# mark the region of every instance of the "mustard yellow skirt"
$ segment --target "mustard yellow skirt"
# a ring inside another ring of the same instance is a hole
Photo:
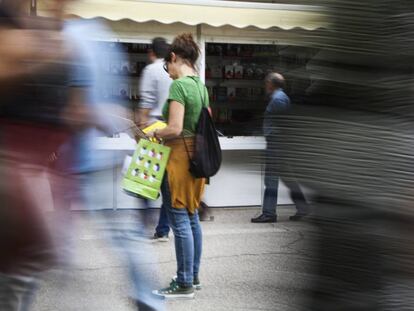
[[[204,193],[205,182],[205,178],[194,178],[189,171],[189,167],[190,167],[188,155],[182,138],[170,140],[165,143],[165,145],[171,148],[171,152],[167,167],[168,181],[171,197],[172,208],[185,208],[192,214],[194,214],[195,210],[199,208],[202,197]],[[186,143],[189,150],[190,156],[192,156],[194,148],[194,138],[185,138]]]

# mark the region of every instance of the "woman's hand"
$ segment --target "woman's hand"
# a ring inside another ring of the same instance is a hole
[[[156,142],[160,142],[161,140],[161,139],[157,134],[157,130],[155,130],[150,132],[149,131],[146,135],[149,139],[151,141]]]
[[[162,129],[158,129],[147,133],[146,136],[151,139],[159,140],[166,139],[172,139],[176,138],[180,136],[183,130],[184,112],[184,106],[176,101],[173,101],[170,103],[169,116],[167,127]]]

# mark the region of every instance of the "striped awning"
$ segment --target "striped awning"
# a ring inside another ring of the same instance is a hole
[[[112,21],[128,19],[138,22],[158,21],[165,24],[169,24],[178,22],[190,25],[206,24],[217,27],[229,25],[239,28],[253,26],[263,29],[275,27],[283,29],[301,28],[309,30],[327,27],[327,16],[321,7],[300,5],[254,3],[229,1],[204,0],[92,0],[79,0],[70,2],[67,9],[68,15],[89,19],[98,17],[102,17]],[[46,12],[48,8],[39,0],[39,16]]]

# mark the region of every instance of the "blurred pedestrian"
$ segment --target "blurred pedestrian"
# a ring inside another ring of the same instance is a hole
[[[143,263],[153,260],[151,246],[143,243],[141,238],[144,231],[145,222],[136,215],[133,221],[122,221],[116,220],[111,217],[102,217],[96,210],[103,209],[108,202],[112,202],[112,198],[105,193],[113,193],[105,189],[112,189],[113,168],[121,164],[115,162],[112,156],[94,149],[94,142],[97,137],[111,136],[120,129],[127,128],[127,124],[119,124],[120,117],[127,114],[127,110],[122,105],[122,101],[114,99],[105,99],[100,92],[105,86],[105,79],[101,76],[101,71],[108,59],[100,53],[100,44],[93,41],[95,33],[111,33],[101,22],[95,20],[89,21],[79,19],[66,22],[65,27],[65,33],[72,45],[76,47],[79,54],[73,77],[77,81],[87,81],[90,85],[87,95],[87,105],[93,113],[94,121],[84,127],[62,145],[58,152],[59,156],[56,162],[55,169],[74,182],[70,183],[71,188],[63,188],[65,193],[59,195],[67,205],[79,200],[84,207],[94,215],[93,219],[99,219],[95,225],[100,235],[107,238],[126,265],[131,283],[129,290],[129,295],[140,311],[160,311],[165,310],[163,304],[151,295],[151,291],[153,279],[147,276],[153,277],[156,273],[149,267],[144,268]],[[111,53],[111,62],[122,62],[122,53]],[[60,165],[66,163],[65,158],[72,153],[76,154],[71,159],[70,165]]]
[[[311,226],[306,236],[308,245],[315,245],[314,254],[309,256],[313,274],[308,285],[310,297],[301,309],[307,311],[414,310],[414,276],[412,266],[414,259],[413,235],[414,213],[413,207],[414,195],[414,151],[413,66],[414,42],[410,39],[413,32],[412,19],[414,3],[410,1],[364,0],[339,0],[335,1],[322,1],[331,22],[328,28],[314,36],[314,45],[319,45],[321,49],[307,65],[312,82],[303,105],[297,105],[287,114],[276,120],[282,139],[280,161],[290,163],[295,170],[295,177],[315,194],[312,207]]]
[[[285,79],[281,74],[274,72],[267,75],[265,82],[266,91],[270,96],[270,101],[265,111],[263,129],[267,144],[265,159],[266,163],[265,174],[265,189],[263,201],[262,214],[259,216],[250,220],[254,223],[273,223],[277,222],[276,210],[278,197],[278,192],[280,177],[278,173],[277,166],[278,147],[277,140],[278,135],[275,120],[276,115],[286,112],[289,108],[291,103],[289,98],[284,91]],[[289,219],[294,221],[299,220],[308,214],[309,210],[305,197],[298,183],[292,178],[283,179],[285,184],[290,191],[291,198],[295,204],[297,211],[295,215],[289,217]]]
[[[166,145],[172,149],[167,168],[167,172],[162,185],[162,191],[164,202],[169,202],[167,209],[168,218],[175,237],[175,247],[177,262],[177,277],[173,279],[168,287],[152,292],[156,295],[169,299],[194,297],[194,288],[200,288],[199,272],[202,248],[202,233],[197,210],[200,204],[204,190],[205,182],[203,178],[197,179],[193,177],[189,171],[189,157],[193,153],[194,145],[194,136],[202,108],[209,105],[207,89],[196,74],[196,63],[200,54],[200,49],[191,34],[181,34],[174,39],[169,52],[165,59],[166,63],[165,68],[173,80],[167,102],[163,109],[163,114],[168,126],[164,129],[154,131],[151,136],[164,140]],[[190,154],[186,152],[187,147]]]
[[[145,67],[141,76],[140,89],[140,99],[138,111],[136,118],[137,125],[141,128],[145,128],[157,120],[163,120],[162,113],[162,108],[168,97],[169,93],[169,89],[172,81],[168,74],[164,69],[165,62],[164,59],[168,52],[169,46],[164,38],[157,37],[152,40],[152,47],[149,51],[148,54],[151,64]],[[160,211],[158,224],[153,235],[153,239],[157,241],[166,242],[169,240],[169,234],[170,228],[168,224],[168,219],[165,204],[163,201]],[[149,201],[145,201],[148,208],[149,206]]]
[[[42,272],[56,264],[56,253],[52,236],[44,216],[49,196],[41,181],[45,181],[45,175],[51,156],[66,139],[89,122],[90,115],[83,103],[86,85],[81,81],[71,80],[71,72],[75,66],[73,50],[67,43],[62,32],[62,11],[66,1],[50,1],[52,18],[37,19],[27,17],[26,9],[27,1],[9,1],[5,0],[0,3],[0,37],[2,44],[0,51],[0,133],[0,198],[1,204],[0,215],[0,310],[28,310],[39,278]]]

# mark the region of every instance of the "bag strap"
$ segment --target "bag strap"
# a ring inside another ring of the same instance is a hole
[[[204,93],[204,97],[202,94],[198,83],[195,78],[196,77],[190,77],[195,83],[199,92],[201,101],[202,103],[202,108],[205,108],[205,91]]]
[[[198,83],[194,77],[190,77],[195,83],[197,88],[199,92],[202,105],[202,109],[205,108],[205,96],[203,97]],[[190,154],[187,144],[184,137],[184,133],[182,133],[181,136],[184,143],[187,155],[190,161],[192,160]]]

